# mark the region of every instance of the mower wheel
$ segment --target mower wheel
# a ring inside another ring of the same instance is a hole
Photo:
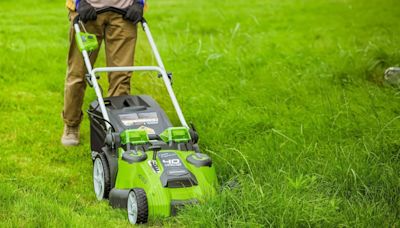
[[[146,194],[144,190],[140,188],[133,188],[129,193],[127,203],[128,219],[131,224],[136,224],[147,223],[148,217],[148,205],[147,198]]]
[[[107,199],[111,188],[110,181],[110,174],[108,164],[104,154],[99,154],[95,157],[93,165],[93,181],[94,189],[96,196],[96,197],[99,201],[103,199]]]

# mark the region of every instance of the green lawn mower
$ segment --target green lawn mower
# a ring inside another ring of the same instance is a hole
[[[94,88],[97,99],[91,103],[88,112],[90,120],[90,135],[93,164],[93,177],[94,191],[98,200],[108,199],[111,207],[127,209],[129,222],[133,224],[140,223],[146,223],[149,219],[174,215],[183,205],[202,203],[216,194],[217,180],[215,170],[210,157],[200,152],[198,144],[198,136],[193,125],[189,127],[184,117],[173,91],[171,84],[171,74],[167,74],[153,39],[146,21],[142,19],[141,24],[146,35],[159,66],[135,66],[98,68],[92,69],[88,53],[98,48],[98,43],[95,35],[80,31],[79,15],[73,22],[78,46],[82,53],[88,73],[86,78],[89,85]],[[101,90],[96,75],[101,72],[118,72],[153,71],[158,72],[166,87],[181,124],[181,126],[173,126],[165,113],[151,96],[144,95],[131,95],[103,98]],[[98,14],[110,11],[122,14],[126,12],[116,8],[99,9]]]

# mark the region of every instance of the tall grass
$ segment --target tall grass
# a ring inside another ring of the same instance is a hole
[[[218,196],[209,203],[186,208],[178,216],[149,223],[155,226],[223,226],[246,227],[281,226],[357,226],[366,227],[399,226],[400,209],[400,123],[399,94],[397,88],[385,86],[382,79],[384,68],[400,64],[398,14],[400,7],[395,0],[286,1],[169,1],[150,2],[150,9],[146,15],[168,70],[174,72],[174,87],[187,119],[195,123],[200,134],[202,151],[212,156],[221,185]],[[82,127],[82,146],[75,148],[63,148],[59,142],[62,131],[61,111],[66,60],[68,21],[61,1],[0,1],[0,120],[0,226],[128,226],[125,212],[111,209],[106,202],[96,202],[92,188],[88,122],[85,118]],[[132,78],[133,93],[149,93],[161,103],[176,124],[177,119],[157,75],[137,74]],[[141,32],[135,61],[137,65],[156,63]],[[85,107],[96,97],[89,88],[85,100]],[[104,60],[100,59],[97,66],[104,64]],[[104,75],[101,82],[106,86]]]

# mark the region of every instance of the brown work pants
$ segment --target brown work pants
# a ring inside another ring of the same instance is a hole
[[[137,26],[131,22],[123,19],[121,15],[111,12],[106,13],[99,14],[96,21],[90,21],[85,24],[85,27],[88,32],[96,35],[100,45],[104,38],[105,45],[106,59],[107,66],[111,67],[116,66],[133,66],[134,51],[136,43],[137,33]],[[87,72],[82,55],[78,49],[75,39],[75,32],[72,23],[73,19],[77,14],[74,12],[70,12],[70,17],[71,25],[69,35],[70,46],[68,56],[68,66],[65,84],[64,95],[64,102],[63,115],[64,123],[70,126],[76,126],[80,124],[83,115],[82,111],[82,107],[86,85],[85,75]],[[117,96],[130,94],[130,80],[131,74],[128,72],[116,72],[108,74],[108,79],[109,85],[108,92],[108,96]],[[99,51],[94,51],[90,57],[92,64],[94,64]]]

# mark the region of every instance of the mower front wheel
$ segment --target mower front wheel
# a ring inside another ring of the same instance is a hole
[[[93,165],[93,184],[96,197],[99,201],[108,198],[108,197],[110,190],[110,174],[107,161],[104,155],[105,154],[98,154],[95,158]]]
[[[139,188],[135,188],[130,191],[128,196],[127,203],[128,219],[131,224],[138,224],[147,223],[148,217],[148,205],[147,198],[146,194],[144,190]]]

